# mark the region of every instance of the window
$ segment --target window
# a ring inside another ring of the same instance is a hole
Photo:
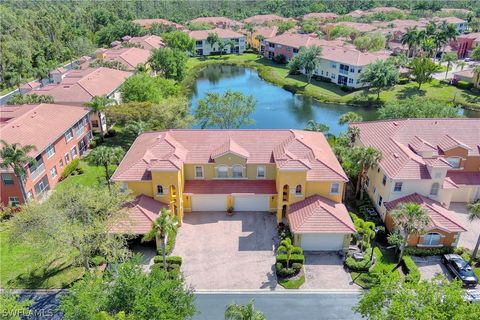
[[[336,68],[336,66],[337,68],[336,63],[331,63],[331,67],[334,68]]]
[[[55,166],[51,169],[50,174],[51,172],[51,176],[54,180],[56,178],[57,174],[57,170]]]
[[[67,151],[67,153],[65,153],[65,162],[67,165],[70,161],[70,155]]]
[[[31,178],[33,180],[37,179],[44,171],[45,173],[45,166],[42,158],[40,154],[39,156],[37,156],[34,162],[29,165],[29,169]]]
[[[45,194],[46,191],[50,190],[50,188],[47,175],[44,175],[37,184],[35,184],[34,188],[37,195],[41,197]]]
[[[439,185],[440,187],[439,183],[435,183],[431,185],[430,195],[435,196],[437,196],[439,191]]]
[[[46,149],[46,153],[47,157],[48,158],[52,157],[55,153],[55,149],[53,145],[49,145]]]
[[[354,73],[355,72],[355,68],[354,67],[350,67],[350,72]]]
[[[239,165],[234,165],[233,168],[233,177],[238,178],[244,177],[243,176],[243,167]]]
[[[336,77],[336,75],[335,74],[331,74],[331,79],[335,79]]]
[[[387,178],[386,175],[384,175],[382,180],[382,184],[385,185],[386,185]]]
[[[298,49],[294,48],[293,49],[293,53],[297,53],[300,51]]]
[[[202,178],[204,177],[203,172],[203,167],[201,166],[195,166],[195,178]]]
[[[422,245],[431,246],[435,246],[440,245],[441,235],[437,233],[428,233],[423,236]]]
[[[454,168],[460,168],[461,160],[461,158],[459,157],[451,157],[447,158],[448,163]]]
[[[72,129],[69,129],[65,134],[65,138],[68,143],[73,137],[73,134]]]
[[[340,190],[339,183],[332,183],[331,186],[330,193],[333,194],[338,194]]]
[[[394,192],[401,192],[402,190],[403,182],[396,182],[394,186]]]
[[[14,184],[13,175],[9,173],[6,173],[2,174],[2,180],[4,185],[12,185]]]
[[[73,146],[71,150],[72,159],[76,158],[77,156],[77,151],[76,146]]]
[[[219,166],[217,169],[217,176],[220,178],[224,178],[228,177],[228,167],[226,166]]]
[[[60,167],[62,168],[64,166],[63,159],[60,159],[59,164]]]
[[[157,185],[157,195],[163,195],[164,193],[164,189],[162,185]]]
[[[383,202],[383,199],[381,195],[379,195],[378,200],[378,205],[380,208]]]
[[[9,197],[9,202],[10,206],[15,207],[17,207],[20,203],[19,198],[17,197]]]
[[[349,78],[349,81],[348,79],[349,84],[353,84],[354,83],[354,79],[353,78]]]
[[[94,128],[98,128],[99,126],[99,121],[97,120],[91,120],[92,126]]]
[[[302,184],[301,186],[300,184],[296,186],[295,191],[296,195],[301,195],[302,193]]]
[[[122,192],[126,192],[128,189],[128,184],[126,182],[122,182],[120,186],[120,191]]]
[[[265,170],[266,170],[265,166],[257,166],[257,178],[265,178]]]

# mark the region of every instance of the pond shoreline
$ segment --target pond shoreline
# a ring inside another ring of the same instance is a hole
[[[288,83],[282,76],[278,74],[274,68],[260,63],[254,60],[228,60],[228,56],[225,56],[226,60],[212,59],[207,58],[202,60],[199,59],[199,63],[188,70],[187,75],[181,83],[185,94],[190,95],[192,88],[200,73],[203,70],[207,67],[213,65],[237,66],[255,70],[258,74],[260,78],[296,95],[303,95],[308,96],[321,103],[344,105],[356,107],[377,107],[378,105],[377,101],[369,97],[365,100],[354,101],[354,99],[342,100],[334,97],[321,94],[316,94],[313,92],[305,90],[308,85],[307,83],[303,86]],[[460,102],[456,102],[465,110],[480,111],[480,107],[475,104],[471,104]]]

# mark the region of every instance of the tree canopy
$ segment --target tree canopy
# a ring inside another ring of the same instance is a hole
[[[179,88],[175,81],[159,77],[152,77],[145,73],[139,73],[128,78],[123,84],[120,89],[122,96],[122,101],[126,103],[131,102],[159,102],[168,97],[177,95],[179,92]]]
[[[165,78],[178,80],[179,81],[183,79],[185,75],[186,71],[186,65],[188,57],[184,50],[179,49],[165,48],[154,49],[149,59],[149,63],[152,69],[156,71],[161,73]],[[182,44],[176,43],[176,45],[183,46]]]
[[[415,80],[418,84],[418,89],[420,89],[422,84],[430,82],[432,79],[432,75],[436,72],[437,68],[434,62],[430,59],[426,57],[417,57],[412,60],[411,65],[412,71],[411,69],[411,74],[414,76]]]
[[[201,128],[237,129],[245,125],[253,124],[253,119],[251,119],[251,115],[254,111],[256,106],[256,102],[252,95],[246,96],[239,92],[229,90],[223,94],[209,92],[205,98],[201,99],[198,103],[197,109],[195,111],[195,116]]]
[[[194,52],[195,48],[195,40],[188,35],[187,33],[179,31],[172,31],[174,32],[163,33],[162,37],[168,47],[184,52]]]
[[[420,118],[449,118],[460,117],[459,112],[459,106],[453,106],[424,97],[413,96],[402,100],[398,99],[389,101],[377,110],[378,116],[381,119]]]
[[[361,83],[365,84],[375,89],[377,96],[377,100],[381,99],[380,98],[380,94],[381,90],[389,88],[393,86],[397,83],[399,76],[399,72],[397,67],[389,60],[383,61],[378,59],[377,61],[366,66],[361,74],[359,79]]]

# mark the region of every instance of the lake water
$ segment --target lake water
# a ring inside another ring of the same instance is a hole
[[[246,128],[273,129],[303,129],[308,121],[312,119],[320,123],[326,123],[330,128],[330,133],[337,135],[346,129],[345,125],[338,125],[339,116],[349,111],[353,111],[361,115],[364,120],[373,120],[377,118],[375,107],[364,107],[322,103],[308,96],[296,95],[260,78],[255,70],[234,66],[211,65],[202,70],[194,86],[191,101],[192,111],[196,108],[199,99],[203,98],[209,92],[222,93],[229,90],[239,91],[246,95],[253,95],[257,102],[256,109],[253,114],[254,124],[243,127]],[[466,116],[480,117],[480,113],[471,113]]]

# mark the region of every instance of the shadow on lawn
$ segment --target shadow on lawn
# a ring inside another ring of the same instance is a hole
[[[33,268],[30,272],[18,275],[17,277],[8,281],[8,285],[11,287],[16,287],[33,289],[46,287],[46,283],[50,278],[55,276],[72,267],[71,264],[64,262],[59,263],[59,259],[57,258],[50,261],[47,265],[40,267]],[[64,283],[63,286],[70,284],[68,283]]]
[[[461,93],[461,95],[468,103],[473,104],[480,105],[480,94],[472,92],[465,92],[465,91]]]
[[[404,87],[396,94],[397,98],[402,99],[408,98],[416,95],[421,96],[425,96],[426,92],[425,90],[420,89],[417,87]]]

